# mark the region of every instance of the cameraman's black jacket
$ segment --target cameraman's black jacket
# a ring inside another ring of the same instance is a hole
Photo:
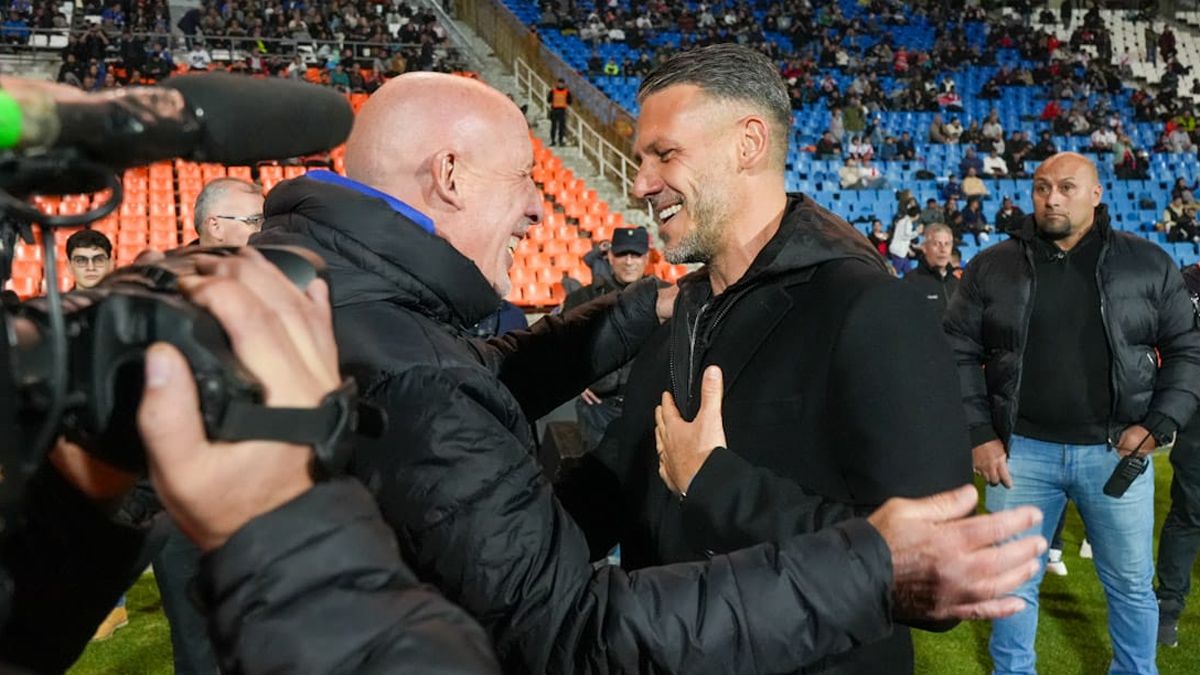
[[[1160,247],[1133,234],[1112,230],[1105,206],[1096,207],[1094,226],[1103,241],[1096,273],[1102,314],[1112,361],[1111,376],[1112,411],[1108,423],[1110,442],[1115,442],[1125,426],[1141,423],[1158,436],[1187,423],[1196,409],[1200,387],[1200,336],[1193,307],[1177,266]],[[943,323],[957,359],[964,404],[974,446],[998,438],[1007,444],[1016,423],[1025,343],[1036,285],[1032,247],[1037,228],[1031,214],[1013,237],[987,249],[970,261]]]
[[[372,491],[415,572],[475,616],[491,634],[503,667],[510,673],[774,673],[794,670],[811,660],[886,636],[890,630],[890,556],[881,536],[863,520],[851,520],[822,532],[715,557],[710,561],[628,573],[611,566],[592,567],[584,535],[557,502],[534,457],[528,420],[544,414],[629,358],[656,326],[654,281],[644,282],[518,332],[484,342],[469,336],[466,329],[497,307],[499,299],[472,263],[440,238],[425,232],[382,202],[346,188],[301,178],[279,184],[268,196],[266,227],[254,242],[308,246],[323,256],[330,266],[336,331],[344,371],[355,376],[366,395],[387,409],[391,424],[385,438],[358,446],[351,471]]]

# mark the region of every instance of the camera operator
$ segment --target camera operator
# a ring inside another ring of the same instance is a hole
[[[498,671],[483,631],[465,614],[425,587],[401,564],[396,544],[364,489],[349,479],[313,483],[310,448],[281,442],[213,443],[205,438],[194,381],[181,353],[161,342],[146,352],[145,387],[137,422],[146,445],[151,478],[167,510],[191,540],[205,552],[198,588],[225,672],[356,672],[404,667],[423,673],[489,673]],[[78,657],[94,627],[138,573],[144,534],[113,521],[108,515],[136,477],[107,465],[76,446],[59,446],[32,482],[22,520],[0,550],[9,578],[12,605],[0,637],[0,663],[41,672],[62,672]],[[316,280],[303,293],[251,248],[233,257],[198,261],[199,275],[180,279],[183,296],[212,313],[224,327],[240,360],[264,386],[266,406],[311,409],[340,384],[326,285]]]

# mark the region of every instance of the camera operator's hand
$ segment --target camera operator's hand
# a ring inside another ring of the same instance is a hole
[[[891,498],[867,518],[879,532],[891,550],[893,575],[893,616],[900,621],[963,619],[994,619],[1011,615],[1024,608],[1024,601],[1010,594],[1039,570],[1039,557],[1047,548],[1046,540],[1038,535],[1010,540],[1041,522],[1043,514],[1037,509],[1029,506],[983,515],[973,515],[978,496],[974,486],[966,486],[920,499]]]
[[[139,412],[139,428],[147,448],[151,477],[162,502],[183,531],[204,550],[216,549],[247,522],[293,499],[311,487],[310,447],[271,441],[209,442],[204,433],[194,379],[182,354],[168,344],[157,343],[146,354],[146,386]],[[239,360],[263,383],[268,407],[317,407],[324,396],[340,385],[327,286],[318,279],[302,293],[255,250],[248,248],[231,257],[200,257],[197,263],[198,276],[180,279],[180,288],[188,299],[211,312],[226,330]]]

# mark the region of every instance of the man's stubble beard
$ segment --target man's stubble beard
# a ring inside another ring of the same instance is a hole
[[[719,197],[725,187],[707,176],[699,176],[693,186],[694,199],[686,201],[684,206],[694,226],[682,237],[678,244],[665,248],[664,257],[670,264],[708,264],[719,251],[722,236],[730,216],[727,204]],[[698,185],[708,186],[710,189],[702,191]]]

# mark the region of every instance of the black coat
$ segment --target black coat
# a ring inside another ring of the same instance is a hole
[[[923,256],[916,268],[905,274],[902,280],[912,288],[933,307],[936,314],[939,318],[944,315],[959,285],[959,279],[952,273],[941,274],[930,266]]]
[[[315,249],[330,264],[336,332],[344,371],[354,375],[367,395],[387,410],[392,424],[385,438],[358,447],[351,471],[372,491],[414,571],[476,617],[490,633],[502,664],[510,673],[770,673],[791,670],[820,657],[884,636],[890,629],[890,559],[883,539],[863,520],[852,520],[826,532],[741,551],[706,562],[628,575],[614,566],[593,567],[584,535],[556,500],[537,463],[527,420],[548,411],[627,358],[656,326],[654,282],[649,280],[518,332],[485,342],[467,336],[464,329],[500,302],[474,266],[442,239],[426,233],[380,201],[341,187],[301,178],[279,184],[267,197],[267,224],[255,243],[295,243]]]
[[[488,675],[500,672],[485,633],[468,615],[419,583],[402,563],[393,538],[364,490],[351,480],[325,482],[240,528],[222,547],[207,554],[197,580],[222,668],[225,673],[324,673],[415,672],[442,675]],[[48,462],[29,484],[28,501],[0,550],[4,575],[0,590],[0,606],[5,610],[0,633],[0,672],[19,666],[21,672],[62,673],[79,657],[100,622],[148,564],[147,552],[161,549],[161,541],[112,518],[69,485]]]
[[[755,259],[746,275],[714,300],[705,270],[682,278],[673,320],[653,336],[633,366],[622,419],[615,423],[604,443],[561,483],[560,492],[589,535],[594,550],[602,551],[618,540],[626,568],[700,559],[763,541],[780,541],[871,510],[891,496],[922,496],[970,482],[969,445],[951,357],[932,307],[890,275],[863,235],[807,197],[792,198],[779,231]],[[729,450],[717,450],[699,471],[682,503],[668,492],[658,477],[653,410],[664,390],[672,390],[686,418],[698,408],[699,373],[712,363],[724,371],[723,418]],[[891,639],[818,665],[824,672],[894,673],[912,670],[912,652],[907,630],[897,630]],[[620,501],[601,501],[601,494],[620,494]],[[695,353],[689,360],[689,347],[697,324]],[[698,320],[699,307],[712,300]]]
[[[293,500],[243,526],[218,550],[204,557],[197,589],[209,611],[209,632],[219,653],[223,673],[380,673],[408,672],[435,675],[497,675],[500,671],[485,632],[469,615],[420,583],[402,562],[394,539],[367,492],[355,480],[343,479],[319,484]]]
[[[1106,208],[1102,205],[1096,208],[1095,225],[1103,241],[1096,273],[1101,300],[1101,314],[1111,355],[1112,410],[1108,423],[1110,442],[1115,442],[1126,425],[1141,423],[1153,430],[1171,431],[1189,421],[1197,404],[1200,381],[1200,334],[1191,302],[1177,266],[1159,246],[1135,235],[1111,229]],[[1012,238],[988,248],[970,261],[943,324],[957,359],[964,404],[974,446],[998,438],[1006,444],[1016,425],[1024,349],[1036,286],[1032,245],[1037,228],[1031,214]]]

